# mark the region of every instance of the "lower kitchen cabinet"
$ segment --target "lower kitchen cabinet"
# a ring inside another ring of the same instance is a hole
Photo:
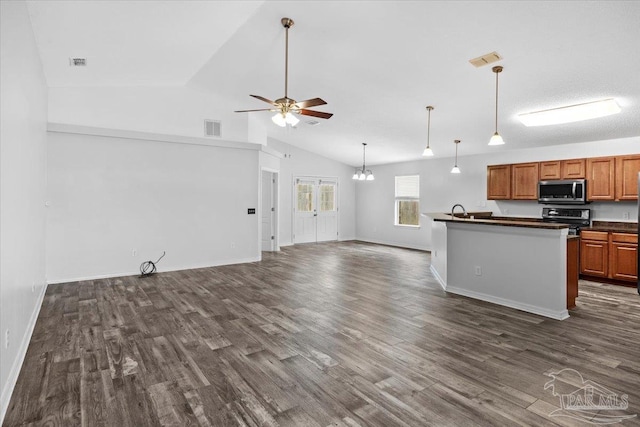
[[[610,256],[610,276],[612,279],[623,280],[636,281],[638,276],[638,265],[637,267],[638,252],[637,235],[622,233],[611,233]]]
[[[598,277],[608,277],[608,272],[609,255],[608,252],[609,247],[608,240],[608,232],[602,232],[584,231],[581,233],[580,252],[580,270],[581,274]]]
[[[616,280],[633,282],[637,281],[638,275],[637,263],[638,239],[638,234],[609,232],[589,231],[584,230],[581,234],[580,253],[580,273],[587,276],[607,278]]]

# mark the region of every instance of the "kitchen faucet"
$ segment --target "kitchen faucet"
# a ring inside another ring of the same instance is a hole
[[[468,215],[466,210],[463,205],[459,204],[454,204],[451,210],[451,214],[452,220],[455,219],[454,212],[455,208],[458,207],[462,208],[464,216],[467,217]]]

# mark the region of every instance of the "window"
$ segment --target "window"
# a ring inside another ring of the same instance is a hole
[[[321,181],[319,187],[320,195],[320,199],[319,203],[321,212],[327,212],[336,210],[335,197],[335,183],[326,183]]]
[[[410,175],[406,176],[395,176],[395,225],[404,226],[419,226],[419,175]]]
[[[314,208],[313,205],[313,184],[297,183],[297,212],[312,212]]]

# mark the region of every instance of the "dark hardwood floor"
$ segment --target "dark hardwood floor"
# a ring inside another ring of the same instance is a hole
[[[287,246],[279,253],[265,253],[263,262],[158,274],[148,278],[128,277],[49,286],[26,357],[3,425],[92,426],[276,426],[360,426],[587,425],[578,419],[549,415],[560,406],[560,399],[544,386],[551,378],[545,374],[570,368],[618,395],[628,394],[628,409],[615,414],[627,415],[640,414],[640,298],[635,289],[581,281],[578,300],[569,320],[557,321],[443,292],[429,271],[429,253],[355,242]],[[565,394],[583,386],[574,377],[556,379],[555,391]],[[637,417],[623,421],[620,425],[640,425]]]

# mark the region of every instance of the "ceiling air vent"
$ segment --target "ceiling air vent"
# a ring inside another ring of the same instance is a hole
[[[83,67],[87,65],[86,62],[86,58],[69,58],[69,65],[73,67]]]
[[[319,124],[320,122],[316,120],[310,120],[305,122],[310,126],[315,126]]]
[[[469,60],[470,63],[476,67],[481,67],[503,59],[498,53],[494,51],[488,54]]]
[[[204,136],[207,137],[213,137],[220,138],[221,136],[221,123],[220,121],[210,120],[204,120]]]

